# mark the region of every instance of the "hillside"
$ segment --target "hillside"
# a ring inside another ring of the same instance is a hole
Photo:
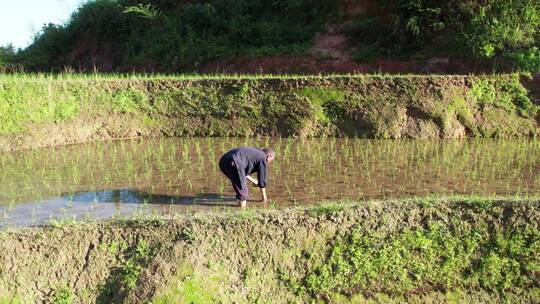
[[[163,72],[242,73],[310,73],[379,72],[452,73],[484,72],[517,70],[537,73],[540,68],[540,3],[534,0],[505,1],[501,0],[450,2],[407,0],[392,1],[382,0],[208,0],[200,1],[150,0],[90,0],[81,6],[66,24],[46,24],[30,46],[15,56],[7,55],[0,62],[18,63],[30,71],[91,70],[125,72],[130,71]]]

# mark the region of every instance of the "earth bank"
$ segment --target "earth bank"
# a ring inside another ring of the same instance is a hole
[[[227,303],[300,303],[307,302],[360,303],[372,301],[427,301],[504,303],[538,303],[540,298],[540,201],[529,201],[456,198],[426,199],[356,203],[329,203],[305,209],[247,211],[209,215],[195,215],[172,218],[143,218],[102,223],[74,224],[4,231],[0,235],[0,302],[43,303],[110,303],[192,303],[222,302]]]
[[[523,85],[520,75],[462,76],[380,76],[376,75],[283,77],[262,76],[229,78],[225,77],[179,78],[174,77],[125,79],[59,76],[60,77],[8,76],[0,77],[0,151],[5,151],[109,139],[160,136],[295,136],[299,137],[324,136],[379,138],[420,138],[424,139],[478,137],[525,137],[539,135],[538,100]]]

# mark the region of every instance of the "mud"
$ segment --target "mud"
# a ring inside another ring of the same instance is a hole
[[[171,285],[188,283],[195,295],[227,303],[250,303],[257,299],[263,302],[287,303],[292,301],[307,302],[312,295],[297,292],[287,283],[294,279],[301,279],[317,260],[324,259],[335,240],[348,235],[358,227],[382,238],[404,231],[425,229],[433,224],[456,230],[487,225],[492,232],[525,229],[538,233],[540,218],[540,201],[500,201],[457,199],[443,200],[391,201],[346,204],[338,208],[334,204],[301,209],[271,210],[233,214],[224,213],[201,216],[185,216],[177,218],[148,218],[139,220],[64,226],[57,228],[22,229],[0,232],[0,297],[22,299],[24,303],[49,303],[57,296],[60,289],[72,295],[75,303],[137,303],[149,301],[166,293]],[[538,272],[523,273],[523,280],[536,281],[533,285],[523,285],[520,293],[514,294],[511,289],[506,291],[505,299],[510,302],[537,301],[526,292],[538,287]],[[412,299],[443,297],[454,288],[441,289],[427,283],[421,290],[416,290]],[[501,295],[487,289],[475,288],[464,292],[469,297],[476,298],[489,297],[493,303],[503,302]]]

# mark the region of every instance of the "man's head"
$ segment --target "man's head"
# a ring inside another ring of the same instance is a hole
[[[272,148],[267,147],[262,149],[262,151],[266,154],[267,158],[267,162],[270,163],[274,160],[275,156],[275,152]]]

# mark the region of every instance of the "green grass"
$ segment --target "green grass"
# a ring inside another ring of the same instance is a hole
[[[453,76],[437,74],[429,75],[406,73],[399,74],[379,72],[367,74],[357,73],[335,73],[314,75],[298,74],[238,74],[234,73],[230,74],[171,74],[149,73],[65,73],[0,73],[0,80],[27,80],[38,81],[61,80],[213,80],[230,79],[234,80],[257,79],[309,79],[362,78],[418,78],[422,79],[437,78],[460,77],[466,77],[465,75],[459,76]],[[312,93],[318,95],[327,93],[314,91],[316,92]],[[486,76],[492,75],[493,76],[505,74],[487,74]],[[308,92],[307,94],[313,94]]]
[[[13,297],[2,295],[0,297],[0,304],[25,304],[25,301],[22,300],[18,297]]]
[[[75,296],[72,291],[69,287],[62,287],[54,291],[54,294],[52,300],[52,304],[70,304],[74,302]]]
[[[40,124],[50,122],[54,122],[58,123],[75,117],[79,112],[82,98],[81,91],[73,91],[68,84],[64,83],[55,86],[45,85],[38,82],[2,81],[0,85],[0,117],[0,135],[20,132],[24,130],[27,124]]]
[[[129,289],[135,289],[137,286],[138,280],[144,265],[148,262],[152,254],[152,249],[145,240],[139,240],[136,245],[134,249],[130,252],[128,257],[123,263],[121,267],[120,276],[120,282]]]
[[[199,304],[216,303],[217,298],[216,291],[220,286],[221,276],[217,274],[207,278],[203,278],[194,270],[192,266],[185,264],[180,267],[180,269],[169,284],[167,289],[163,290],[153,299],[152,304],[192,303],[195,304]]]
[[[387,294],[403,294],[409,291],[420,289],[427,285],[445,290],[456,289],[464,290],[481,288],[488,291],[502,294],[531,288],[535,286],[535,274],[539,269],[540,232],[533,228],[508,228],[498,231],[490,231],[488,226],[461,229],[441,226],[437,222],[424,229],[407,230],[394,234],[381,236],[368,234],[359,227],[346,238],[337,240],[332,246],[326,260],[307,275],[304,282],[305,290],[316,297],[336,293],[351,295],[357,290],[365,292],[381,292]]]
[[[310,216],[317,217],[327,215],[331,215],[340,212],[344,208],[343,204],[337,204],[339,203],[333,204],[328,204],[328,203],[323,205],[311,208],[307,211]]]
[[[475,102],[482,106],[491,105],[502,109],[508,112],[516,112],[523,116],[528,117],[526,116],[534,117],[540,108],[533,103],[527,94],[528,94],[527,90],[523,87],[518,78],[515,78],[508,80],[494,78],[492,79],[481,79],[474,82],[470,92],[469,93],[473,100]]]
[[[496,303],[534,302],[540,291],[537,284],[540,261],[540,232],[534,221],[517,222],[523,213],[537,213],[537,202],[532,199],[508,199],[477,196],[453,196],[420,198],[382,202],[346,203],[337,208],[335,203],[299,209],[306,216],[333,215],[317,225],[307,217],[295,218],[294,213],[281,214],[285,218],[292,217],[297,224],[289,228],[290,238],[280,239],[275,245],[260,245],[261,240],[243,239],[235,242],[232,250],[228,242],[236,237],[219,234],[210,250],[204,242],[197,243],[199,259],[212,260],[217,257],[229,256],[219,262],[229,264],[219,272],[204,264],[181,264],[180,269],[155,297],[153,303],[174,303],[182,300],[199,298],[193,303],[236,302],[240,303],[267,302],[273,299],[278,303],[375,303],[379,302],[398,303],[406,300],[457,303],[465,301],[480,302],[490,299]],[[279,227],[265,225],[259,231],[257,218],[268,219],[264,216],[247,219],[237,224],[246,228],[250,236],[282,234],[286,221],[280,221]],[[499,217],[509,209],[513,210],[514,219],[502,222]],[[211,278],[219,278],[221,289],[215,290]],[[234,257],[243,256],[240,267]],[[239,295],[239,290],[246,294]]]

